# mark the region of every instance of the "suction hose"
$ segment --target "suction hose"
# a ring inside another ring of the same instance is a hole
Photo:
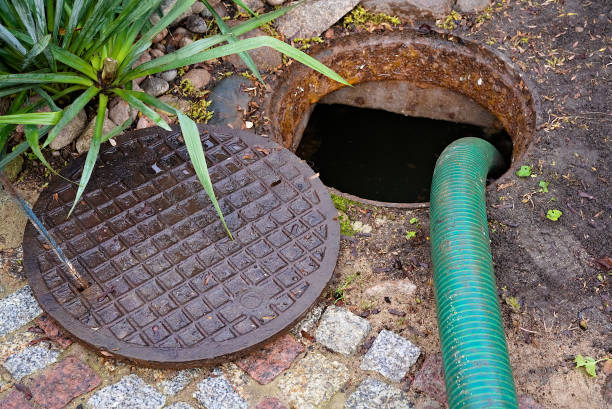
[[[517,401],[500,311],[489,241],[485,199],[486,176],[491,169],[503,163],[502,155],[489,143],[479,138],[462,138],[449,145],[442,153],[436,164],[432,181],[430,207],[430,236],[439,332],[443,359],[449,409],[464,408],[518,408]]]

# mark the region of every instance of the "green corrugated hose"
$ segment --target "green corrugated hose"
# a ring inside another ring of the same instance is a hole
[[[464,138],[454,142],[445,149],[438,160],[434,172],[431,190],[430,223],[431,247],[439,330],[448,399],[450,409],[463,408],[517,408],[518,406],[501,316],[490,249],[485,199],[486,176],[491,169],[504,163],[501,154],[489,143],[479,138]]]

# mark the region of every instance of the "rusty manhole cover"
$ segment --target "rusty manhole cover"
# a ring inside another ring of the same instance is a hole
[[[25,270],[33,291],[43,309],[75,337],[103,353],[154,366],[182,367],[210,363],[257,346],[295,323],[319,297],[331,277],[338,256],[339,230],[336,213],[327,190],[309,167],[287,150],[259,136],[226,128],[203,126],[200,130],[217,196],[235,240],[229,239],[191,166],[179,132],[165,132],[157,129],[138,131],[119,138],[117,145],[104,150],[81,202],[70,219],[65,219],[78,186],[57,177],[39,197],[35,210],[70,259],[92,285],[82,292],[73,285],[66,271],[30,223],[27,227],[24,240]],[[68,178],[78,181],[84,160],[81,156],[62,173]]]

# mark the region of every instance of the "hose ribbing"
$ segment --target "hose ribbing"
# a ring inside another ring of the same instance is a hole
[[[454,142],[445,149],[436,163],[431,189],[430,228],[432,258],[439,330],[448,400],[450,409],[463,408],[518,408],[517,401],[500,311],[489,241],[485,199],[486,176],[492,168],[503,163],[501,155],[491,144],[479,138],[463,138]]]

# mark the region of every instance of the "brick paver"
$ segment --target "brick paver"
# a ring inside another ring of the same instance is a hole
[[[87,402],[88,407],[92,409],[161,409],[165,403],[166,397],[151,386],[145,383],[142,379],[137,376],[132,374],[124,377],[117,383],[106,387],[96,392]]]
[[[12,376],[17,380],[19,380],[26,376],[31,374],[55,362],[59,355],[59,351],[49,348],[42,344],[30,346],[11,356],[2,364]]]
[[[25,397],[23,393],[20,392],[14,389],[6,395],[4,399],[0,400],[0,409],[34,409],[34,408]]]
[[[269,383],[277,377],[283,371],[288,368],[298,355],[304,351],[304,347],[299,343],[290,335],[285,335],[266,345],[261,349],[237,361],[236,364],[250,375],[254,379],[259,383],[263,385]]]
[[[73,399],[96,388],[102,382],[97,374],[86,364],[74,356],[69,356],[33,379],[28,385],[36,402],[47,409],[58,409],[62,408]]]

